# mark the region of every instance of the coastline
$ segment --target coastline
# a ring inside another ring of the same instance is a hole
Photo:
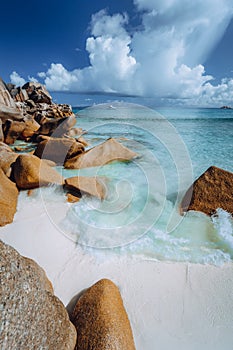
[[[137,349],[149,350],[173,348],[179,350],[187,349],[191,350],[212,348],[217,350],[231,348],[233,316],[233,297],[232,293],[233,283],[233,264],[229,263],[219,267],[189,263],[177,263],[146,261],[139,258],[119,257],[101,254],[90,254],[64,236],[51,221],[45,210],[42,202],[38,201],[31,205],[29,200],[25,207],[19,206],[13,223],[1,228],[0,237],[4,242],[13,246],[19,253],[35,260],[46,272],[54,287],[55,293],[63,302],[66,307],[75,296],[101,278],[109,278],[119,286],[127,313],[130,319]]]

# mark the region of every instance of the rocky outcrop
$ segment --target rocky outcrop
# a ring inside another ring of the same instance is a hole
[[[0,167],[7,176],[9,177],[11,172],[11,165],[14,163],[18,156],[19,155],[14,152],[13,152],[11,148],[4,143],[2,142],[0,142]]]
[[[16,250],[0,241],[0,254],[1,288],[0,299],[1,311],[0,318],[1,330],[0,339],[1,349],[19,350],[44,349],[53,350],[57,349],[62,350],[74,350],[76,341],[76,332],[74,327],[69,320],[68,315],[64,306],[58,298],[54,296],[51,284],[48,280],[43,270],[32,260],[22,257]]]
[[[10,94],[6,85],[0,77],[0,104],[11,108],[16,108],[15,102],[14,101]]]
[[[18,195],[18,191],[16,186],[13,182],[9,180],[2,170],[1,168],[0,171],[0,226],[3,226],[12,222],[13,221],[17,206]]]
[[[114,283],[109,280],[105,279],[98,282],[90,288],[81,296],[74,309],[72,319],[77,331],[77,341],[76,350],[87,350],[94,349],[102,350],[106,349],[111,350],[135,350],[133,336],[129,320],[127,316],[119,290]]]
[[[137,154],[121,144],[112,137],[103,143],[93,148],[82,154],[67,160],[64,164],[65,168],[72,169],[77,169],[89,167],[102,166],[110,162],[115,160],[120,161],[127,161],[131,160],[137,156]]]
[[[11,118],[9,119],[16,120],[21,120],[23,117],[22,111],[20,111],[17,107],[15,102],[9,92],[6,85],[5,84],[1,78],[0,79],[0,117],[4,123],[5,120]]]
[[[77,177],[73,177],[66,179],[65,180],[65,187],[69,192],[70,190],[73,195],[76,193],[78,197],[82,196],[82,194],[87,194],[96,197],[100,199],[104,199],[106,195],[106,190],[103,178],[97,177],[89,177],[75,176]]]
[[[225,106],[220,107],[220,109],[230,109],[231,111],[232,107],[224,105]]]
[[[0,79],[0,118],[3,124],[4,139],[7,144],[12,144],[17,139],[22,139],[28,141],[32,139],[34,141],[39,134],[46,135],[50,135],[54,134],[54,137],[60,137],[69,132],[69,131],[76,123],[76,118],[70,106],[65,104],[54,104],[50,95],[44,86],[38,83],[30,82],[26,83],[23,87],[17,87],[12,84],[6,84]]]
[[[12,177],[16,183],[19,189],[30,189],[37,188],[43,186],[47,186],[51,184],[57,184],[62,185],[64,181],[61,175],[54,169],[45,162],[41,161],[38,157],[28,154],[23,155],[19,155],[15,162],[12,166]]]
[[[37,157],[51,160],[58,164],[59,164],[63,165],[66,160],[70,158],[74,157],[84,152],[84,145],[78,142],[74,139],[62,138],[50,138],[48,139],[43,141],[39,143],[34,153]]]
[[[75,116],[73,115],[65,117],[58,118],[56,115],[52,117],[38,115],[37,114],[36,119],[41,126],[37,133],[40,135],[51,135],[54,137],[60,137],[67,133],[67,132],[71,127],[75,125],[76,121]]]
[[[45,87],[39,83],[32,82],[28,82],[24,85],[23,85],[21,90],[24,91],[22,90],[26,91],[26,96],[22,98],[22,102],[29,99],[36,103],[41,103],[52,104],[52,98],[51,96]]]
[[[189,210],[201,211],[208,215],[211,215],[215,213],[216,209],[221,208],[232,214],[233,214],[233,173],[231,173],[222,169],[212,166],[205,171],[194,183],[192,187],[188,190],[183,199],[181,205],[181,212],[183,213]]]

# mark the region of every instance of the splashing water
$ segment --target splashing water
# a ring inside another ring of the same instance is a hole
[[[172,124],[157,112],[141,106],[117,104],[111,110],[107,105],[103,105],[81,111],[77,126],[83,126],[89,132],[86,136],[92,147],[111,136],[137,153],[139,157],[130,162],[114,162],[100,167],[77,170],[67,170],[58,168],[65,178],[77,175],[88,176],[103,176],[107,178],[107,196],[104,202],[84,195],[81,201],[73,205],[65,204],[65,194],[57,192],[57,202],[52,203],[44,191],[43,198],[48,215],[61,232],[74,241],[92,252],[105,248],[105,254],[128,254],[154,260],[187,261],[198,263],[210,263],[218,265],[231,260],[233,255],[232,217],[220,209],[212,219],[199,212],[189,212],[184,217],[179,214],[179,204],[183,195],[194,179],[193,172],[196,178],[210,165],[216,165],[232,171],[230,163],[220,164],[223,159],[215,159],[216,152],[213,148],[219,146],[217,133],[222,142],[222,129],[226,130],[224,137],[224,142],[221,146],[225,152],[231,152],[228,142],[232,136],[231,127],[233,120],[229,115],[219,123],[219,117],[214,119],[213,112],[209,111],[209,118],[204,114],[203,119],[198,109],[198,118],[191,118],[189,114],[195,115],[194,111],[185,111],[189,118],[179,115],[176,120],[172,111]],[[60,200],[66,208],[65,214],[58,216],[55,207]],[[211,120],[213,133],[210,132],[209,119]],[[208,149],[210,143],[212,147],[212,154]]]

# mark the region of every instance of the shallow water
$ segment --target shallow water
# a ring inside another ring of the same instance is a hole
[[[210,109],[162,109],[155,111],[141,106],[116,103],[113,105],[105,104],[82,110],[78,114],[77,125],[88,131],[85,137],[90,143],[91,147],[110,137],[115,137],[126,146],[137,152],[139,156],[131,162],[115,162],[101,167],[79,170],[67,170],[59,169],[65,177],[77,175],[92,176],[105,176],[108,193],[106,200],[102,202],[96,199],[84,196],[80,202],[72,205],[66,205],[67,212],[59,220],[55,207],[47,193],[53,189],[44,190],[42,195],[46,209],[51,219],[67,237],[89,249],[105,249],[105,253],[126,254],[140,256],[146,259],[221,264],[233,258],[233,238],[232,219],[230,215],[221,210],[212,219],[201,213],[191,212],[184,216],[180,216],[178,207],[182,196],[194,179],[212,165],[218,166],[233,172],[232,158],[233,111]],[[65,202],[65,195],[56,190],[57,202]]]

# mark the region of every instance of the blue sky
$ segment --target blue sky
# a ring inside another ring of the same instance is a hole
[[[231,0],[196,0],[194,4],[185,0],[121,0],[109,1],[105,0],[91,1],[58,0],[22,1],[20,4],[14,0],[1,2],[0,37],[0,53],[1,75],[4,80],[18,84],[30,78],[34,78],[44,83],[58,102],[67,102],[73,105],[82,105],[116,99],[158,105],[183,105],[218,106],[224,104],[230,104],[233,99],[233,47],[232,43],[233,35],[233,6]]]

